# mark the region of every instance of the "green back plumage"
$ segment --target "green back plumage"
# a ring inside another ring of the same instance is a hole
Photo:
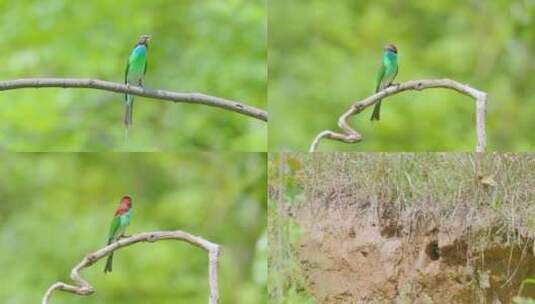
[[[137,45],[132,52],[129,57],[127,62],[127,66],[125,72],[125,83],[129,83],[135,85],[142,85],[142,79],[146,72],[147,68],[147,47],[144,45]]]
[[[377,82],[375,92],[378,92],[388,87],[392,83],[396,76],[398,72],[397,55],[397,49],[392,45],[387,45],[383,54],[383,62],[379,70],[377,77]],[[374,107],[373,114],[372,112],[371,120],[379,120],[380,116],[381,100],[378,100]]]
[[[110,225],[108,240],[107,244],[109,245],[123,235],[127,227],[131,221],[131,201],[132,201],[130,196],[124,196],[119,207],[118,207]],[[113,261],[113,257],[114,253],[110,252],[106,261],[106,264],[104,269],[104,273],[112,272]]]
[[[125,73],[125,84],[131,84],[137,86],[143,86],[143,77],[147,70],[147,57],[148,49],[147,40],[142,37],[142,38],[134,48],[128,58]],[[125,112],[124,123],[128,132],[128,127],[132,125],[133,105],[133,96],[125,93]]]
[[[380,68],[377,78],[376,93],[383,89],[389,86],[397,75],[398,71],[397,54],[389,51],[385,51],[383,57],[383,63]]]
[[[114,216],[114,217],[110,225],[108,240],[110,242],[118,237],[125,232],[127,226],[130,224],[131,220],[131,210],[129,210],[129,211],[122,215],[118,216]]]

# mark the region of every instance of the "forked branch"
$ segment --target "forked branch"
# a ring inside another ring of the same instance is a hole
[[[57,282],[51,285],[43,297],[42,304],[48,304],[53,291],[57,289],[80,295],[90,295],[95,291],[90,283],[80,276],[80,271],[91,266],[99,260],[112,252],[121,248],[129,246],[139,242],[153,242],[163,240],[180,240],[202,249],[208,253],[209,261],[209,287],[210,289],[209,304],[217,304],[219,300],[218,275],[219,254],[220,246],[202,238],[183,231],[175,230],[177,231],[163,231],[147,232],[141,233],[122,239],[85,256],[81,262],[72,269],[70,277],[75,282],[75,286],[61,282]]]
[[[325,130],[319,133],[313,141],[309,149],[310,153],[316,151],[319,143],[321,139],[326,138],[349,143],[354,143],[362,141],[362,135],[351,127],[348,120],[353,116],[360,113],[365,109],[375,104],[380,100],[404,91],[413,90],[421,90],[433,88],[444,88],[453,90],[473,98],[475,102],[476,126],[477,141],[475,149],[476,152],[484,152],[486,149],[486,115],[487,93],[478,90],[450,79],[430,79],[428,80],[415,80],[393,85],[379,92],[360,101],[354,102],[349,109],[340,116],[338,120],[338,126],[342,129],[342,133],[329,130]]]
[[[235,101],[203,94],[199,93],[180,93],[155,89],[145,88],[95,79],[59,78],[28,78],[14,80],[0,81],[0,91],[24,88],[38,88],[49,87],[72,88],[85,88],[102,90],[121,93],[126,93],[150,98],[184,103],[199,104],[216,107],[249,116],[266,122],[268,115],[266,111]]]

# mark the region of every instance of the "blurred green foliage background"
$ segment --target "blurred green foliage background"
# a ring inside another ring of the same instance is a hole
[[[59,280],[68,282],[71,269],[87,254],[105,245],[110,221],[121,197],[128,192],[133,198],[133,221],[127,231],[129,235],[144,231],[167,230],[184,230],[222,245],[220,268],[221,303],[266,303],[267,259],[266,220],[266,156],[260,153],[237,154],[233,153],[183,153],[179,154],[151,153],[64,154],[0,153],[0,168],[3,173],[0,177],[0,303],[37,303],[51,284]],[[51,303],[206,303],[208,299],[207,254],[200,249],[179,241],[164,241],[151,244],[136,244],[115,253],[113,273],[104,275],[105,258],[81,273],[95,288],[95,294],[85,297],[58,292],[53,295]]]
[[[204,1],[184,0],[179,1],[159,0],[103,0],[81,1],[57,0],[0,0],[0,27],[2,31],[0,80],[33,77],[88,77],[123,83],[127,57],[141,34],[151,34],[148,69],[145,79],[145,87],[184,92],[199,92],[244,102],[257,107],[266,108],[267,55],[266,46],[266,0],[208,0]],[[176,104],[136,97],[133,128],[130,132],[128,142],[124,143],[123,110],[124,95],[104,91],[54,88],[50,89],[28,89],[0,92],[0,122],[0,150],[33,151],[98,151],[119,150],[136,151],[203,150],[265,151],[267,144],[267,127],[265,123],[249,117],[219,109],[196,105]]]
[[[365,98],[374,92],[384,44],[392,42],[398,46],[400,67],[396,82],[432,78],[451,78],[489,93],[488,124],[488,150],[523,151],[532,150],[535,146],[535,88],[534,84],[535,64],[533,57],[535,49],[535,2],[530,0],[462,1],[447,0],[425,1],[374,1],[270,0],[268,13],[269,41],[269,84],[268,88],[270,117],[269,150],[307,150],[314,137],[323,129],[336,129],[337,118],[350,106],[351,102]],[[412,151],[473,150],[475,145],[475,106],[471,99],[452,91],[435,89],[421,92],[406,92],[386,99],[382,109],[381,121],[372,125],[369,120],[371,109],[353,118],[352,123],[364,137],[363,142],[352,145],[331,141],[322,141],[318,150]]]

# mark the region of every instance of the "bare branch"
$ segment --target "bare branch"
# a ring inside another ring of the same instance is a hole
[[[218,270],[220,246],[210,242],[202,238],[183,231],[175,230],[177,231],[166,231],[144,232],[122,239],[85,256],[82,261],[73,268],[70,276],[76,285],[71,285],[61,282],[57,282],[51,285],[43,297],[42,304],[48,304],[53,291],[57,289],[80,295],[90,295],[95,291],[91,284],[81,277],[80,272],[83,268],[89,267],[99,260],[112,252],[139,242],[153,242],[163,240],[181,240],[207,251],[209,258],[209,285],[210,291],[209,304],[217,304],[219,301],[218,276]]]
[[[220,108],[249,116],[260,120],[267,121],[268,116],[266,111],[235,101],[207,95],[199,93],[180,93],[155,89],[143,88],[134,86],[95,79],[57,78],[29,78],[13,80],[0,81],[0,91],[24,88],[38,88],[49,87],[72,88],[83,88],[96,89],[120,93],[124,93],[156,99],[178,102],[196,104],[201,104]]]
[[[486,149],[486,121],[485,123],[486,113],[487,93],[480,91],[469,86],[449,79],[430,79],[428,80],[415,80],[393,85],[379,92],[360,101],[354,102],[349,109],[340,116],[338,120],[338,125],[342,130],[342,132],[336,132],[328,130],[324,130],[317,135],[310,146],[309,151],[314,152],[317,148],[321,139],[326,138],[349,143],[354,143],[362,141],[362,135],[351,127],[348,122],[349,118],[361,112],[366,108],[375,104],[380,100],[404,91],[413,90],[422,90],[432,88],[444,88],[451,89],[473,98],[476,106],[476,129],[477,137],[476,152],[484,152]]]

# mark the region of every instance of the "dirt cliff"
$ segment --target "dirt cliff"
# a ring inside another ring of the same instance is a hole
[[[472,225],[468,227],[464,223],[469,215],[460,210],[448,217],[439,218],[432,211],[414,210],[396,210],[384,207],[372,208],[370,204],[355,204],[344,207],[328,208],[320,211],[304,207],[294,210],[296,220],[304,229],[303,237],[296,249],[307,285],[307,291],[314,296],[319,303],[511,303],[518,290],[523,279],[535,273],[535,260],[533,256],[533,243],[519,234],[503,231],[490,220],[475,221],[471,218]],[[535,296],[535,289],[524,288],[523,296]]]

